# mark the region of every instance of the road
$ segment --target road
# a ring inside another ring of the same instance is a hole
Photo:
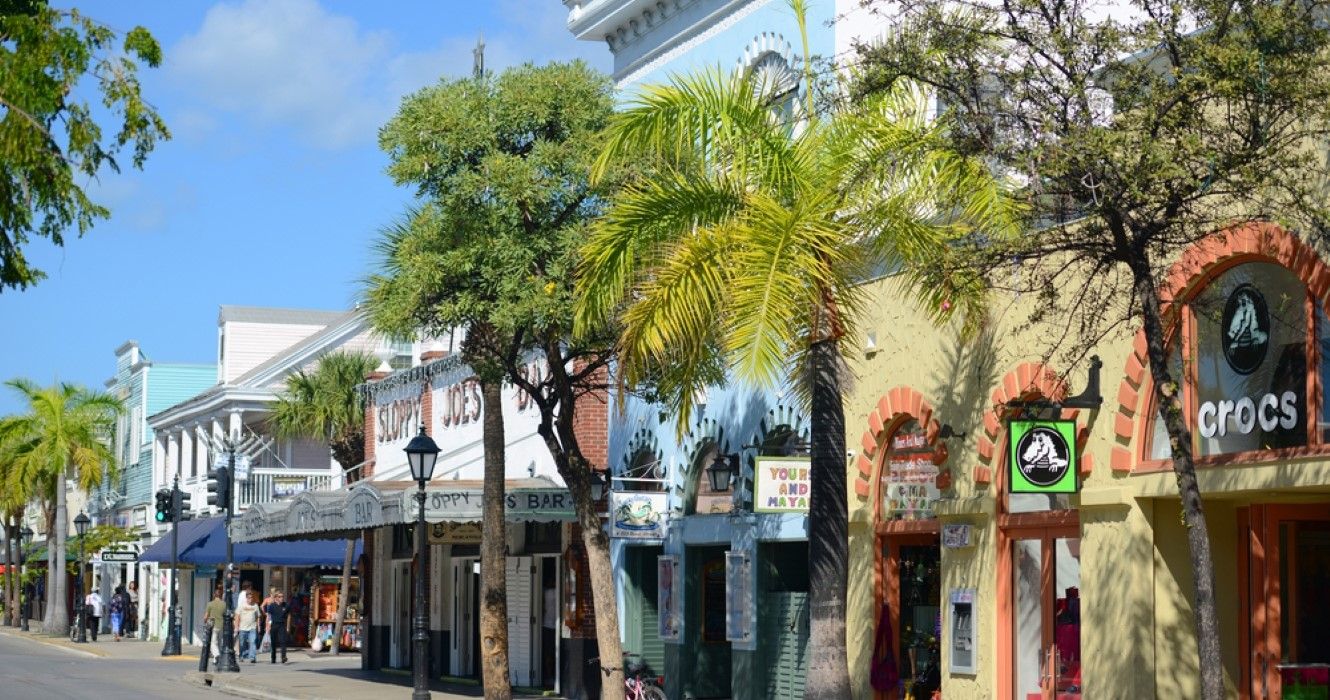
[[[218,693],[187,684],[181,680],[185,672],[196,666],[180,661],[156,659],[134,660],[99,658],[63,648],[0,634],[0,698],[7,700],[146,700],[154,698],[174,699],[204,695],[225,697]]]

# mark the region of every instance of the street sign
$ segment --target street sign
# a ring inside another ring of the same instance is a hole
[[[235,461],[235,481],[248,481],[250,477],[250,471],[251,463],[248,455],[238,454]]]
[[[111,563],[119,563],[117,562],[130,563],[137,562],[138,558],[138,553],[131,551],[103,551],[100,556],[101,561]]]

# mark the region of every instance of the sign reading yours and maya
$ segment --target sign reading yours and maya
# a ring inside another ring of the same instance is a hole
[[[1075,436],[1076,428],[1074,421],[1042,421],[1014,420],[1008,426],[1009,466],[1009,492],[1014,493],[1075,493],[1078,488]]]
[[[800,457],[759,457],[755,459],[754,476],[754,511],[770,513],[808,513],[810,494],[810,459]]]

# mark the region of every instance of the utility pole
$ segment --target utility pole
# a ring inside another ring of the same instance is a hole
[[[181,635],[177,580],[178,560],[178,531],[183,512],[183,500],[179,485],[179,474],[176,474],[171,493],[172,550],[170,586],[169,617],[167,635],[161,656],[181,656]]]
[[[218,671],[239,673],[240,669],[236,657],[233,643],[234,637],[234,613],[235,573],[231,527],[237,489],[235,476],[237,446],[228,440],[227,447],[228,456],[227,463],[225,502],[226,567],[224,579],[225,616],[222,622],[221,648],[216,666]]]
[[[484,73],[484,49],[485,45],[483,41],[483,35],[478,35],[477,45],[473,50],[473,76],[478,79],[483,77]]]

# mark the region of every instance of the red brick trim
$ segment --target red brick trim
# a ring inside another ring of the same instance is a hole
[[[978,462],[973,469],[973,478],[976,485],[986,485],[992,483],[993,473],[1002,466],[1005,449],[1004,415],[1008,402],[1014,399],[1029,400],[1043,398],[1058,400],[1066,396],[1067,385],[1057,372],[1042,363],[1023,363],[1003,377],[998,386],[991,394],[992,407],[983,417],[984,432],[977,439]],[[1081,452],[1080,473],[1082,477],[1089,475],[1093,468],[1093,459],[1083,451],[1088,439],[1088,427],[1081,426],[1077,428],[1076,440],[1078,448]],[[1079,409],[1064,409],[1061,414],[1062,420],[1077,420]]]
[[[948,456],[945,444],[937,441],[941,425],[933,416],[934,411],[930,403],[916,390],[903,386],[893,388],[879,398],[874,409],[868,413],[865,420],[867,428],[861,437],[861,452],[856,460],[857,472],[854,483],[855,492],[860,501],[867,501],[874,493],[874,487],[882,462],[882,455],[886,442],[900,425],[908,419],[915,419],[925,428],[927,441],[934,450],[933,461],[941,468]],[[950,470],[940,469],[936,485],[942,489],[949,488],[951,484]]]
[[[1216,232],[1186,249],[1167,273],[1160,291],[1164,301],[1163,312],[1171,335],[1177,320],[1177,301],[1189,299],[1218,275],[1238,264],[1262,260],[1277,263],[1288,269],[1306,284],[1313,299],[1325,300],[1330,294],[1330,270],[1313,249],[1286,230],[1271,222],[1249,222]],[[1124,363],[1123,379],[1118,391],[1115,421],[1115,434],[1118,444],[1114,447],[1110,467],[1117,473],[1131,472],[1145,459],[1144,450],[1152,420],[1150,401],[1153,393],[1147,372],[1148,362],[1144,329],[1138,330],[1133,340],[1133,346]]]

